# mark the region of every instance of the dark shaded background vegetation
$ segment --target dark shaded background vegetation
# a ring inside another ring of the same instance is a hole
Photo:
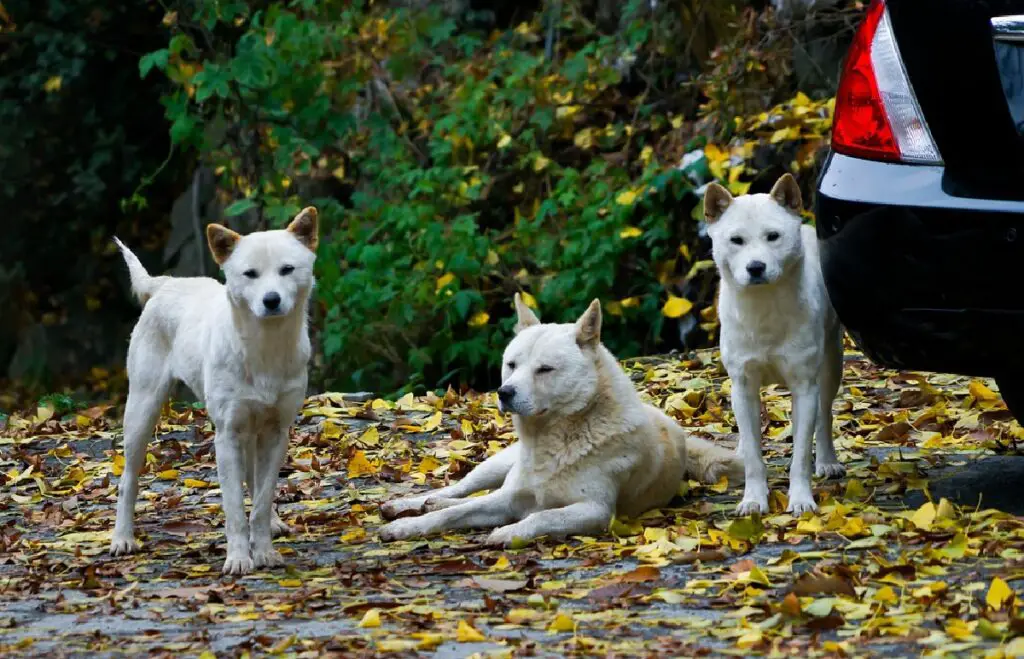
[[[111,399],[123,391],[123,353],[138,310],[128,295],[122,263],[110,244],[114,233],[136,247],[151,270],[183,275],[216,273],[199,238],[206,223],[219,220],[243,231],[278,226],[305,203],[317,204],[324,219],[316,310],[315,386],[388,392],[446,386],[491,387],[498,371],[493,366],[510,332],[512,293],[528,292],[545,318],[568,320],[596,296],[605,303],[607,344],[621,356],[697,347],[714,341],[714,279],[699,221],[699,186],[717,177],[737,191],[764,191],[782,171],[796,171],[807,196],[829,131],[835,77],[862,6],[830,3],[812,12],[745,0],[551,0],[517,3],[476,0],[361,2],[172,0],[163,4],[98,0],[5,0],[0,7],[0,336],[0,410],[24,404],[45,391],[65,390]]]

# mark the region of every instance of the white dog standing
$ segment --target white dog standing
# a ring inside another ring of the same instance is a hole
[[[631,381],[609,351],[600,343],[601,311],[596,299],[575,324],[542,324],[517,293],[515,303],[518,316],[516,335],[504,352],[499,406],[510,413],[520,440],[482,462],[460,482],[432,492],[387,503],[381,509],[386,518],[427,511],[423,516],[398,519],[380,529],[383,540],[403,539],[454,529],[497,527],[486,540],[491,545],[509,545],[517,538],[526,541],[542,536],[558,537],[605,532],[614,513],[634,516],[669,503],[686,475],[711,484],[725,474],[736,483],[743,479],[743,466],[733,452],[687,434],[675,421],[656,408],[642,402]],[[494,490],[481,497],[468,496],[486,489]]]
[[[117,515],[110,551],[115,556],[135,551],[134,516],[139,476],[160,410],[175,380],[184,382],[204,403],[215,428],[215,449],[228,546],[223,573],[244,575],[256,567],[280,565],[283,557],[272,547],[272,534],[288,531],[272,507],[277,478],[286,455],[290,428],[305,398],[311,349],[307,324],[307,304],[314,285],[313,267],[318,237],[317,211],[309,206],[284,230],[257,232],[244,237],[216,223],[207,226],[207,239],[214,258],[225,272],[226,286],[211,278],[179,278],[149,275],[135,255],[115,237],[129,268],[132,288],[144,307],[130,341],[127,362],[129,389],[124,421],[125,466],[119,485]],[[252,501],[251,517],[246,521],[242,480],[247,481]]]
[[[770,194],[756,194],[733,198],[725,188],[713,183],[707,188],[704,201],[714,259],[721,276],[718,310],[721,326],[721,359],[732,381],[732,404],[741,436],[737,449],[745,464],[745,491],[736,513],[740,515],[768,511],[768,484],[761,444],[760,386],[783,382],[791,390],[793,446],[787,511],[798,513],[816,510],[811,483],[812,435],[815,443],[815,471],[819,477],[838,477],[846,473],[836,456],[832,434],[832,404],[840,387],[842,372],[842,330],[827,294],[820,269],[817,240],[813,227],[802,225],[799,215],[802,204],[799,186],[788,173],[777,181]]]

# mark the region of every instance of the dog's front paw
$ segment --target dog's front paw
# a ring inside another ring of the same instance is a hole
[[[380,505],[379,509],[382,517],[387,520],[393,520],[407,514],[419,514],[424,512],[424,500],[421,496],[390,501]]]
[[[736,516],[741,517],[751,515],[757,513],[762,514],[767,513],[769,509],[766,495],[763,499],[744,498],[737,506],[735,513]]]
[[[805,512],[817,512],[817,506],[814,500],[813,495],[810,491],[802,491],[790,492],[789,497],[789,503],[786,512],[799,515]]]
[[[815,475],[818,478],[830,479],[835,478],[843,478],[846,474],[846,469],[844,465],[838,462],[834,462],[830,463],[816,464]]]
[[[485,540],[485,544],[492,547],[500,547],[509,548],[516,544],[524,544],[530,539],[523,529],[514,524],[494,529]]]
[[[269,567],[270,568],[280,566],[284,564],[284,558],[277,550],[272,548],[253,551],[252,562],[255,568]]]
[[[291,527],[287,524],[275,513],[271,520],[271,529],[272,537],[276,537],[288,535],[292,532]]]
[[[253,559],[247,554],[231,554],[229,553],[225,561],[221,572],[226,575],[234,575],[238,576],[250,573],[253,569]]]
[[[114,536],[110,544],[109,552],[111,556],[122,556],[134,553],[139,550],[139,546],[132,537],[124,537]]]
[[[404,518],[393,521],[379,529],[379,536],[382,542],[386,542],[409,539],[413,537],[425,535],[424,531],[419,523],[417,518]]]

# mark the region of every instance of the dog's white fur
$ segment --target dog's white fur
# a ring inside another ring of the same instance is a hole
[[[481,463],[460,482],[426,494],[393,501],[381,506],[385,518],[427,511],[423,516],[397,519],[380,530],[382,540],[404,539],[454,529],[499,527],[488,536],[488,544],[509,546],[517,537],[525,542],[542,536],[557,537],[605,532],[614,514],[635,516],[670,502],[684,476],[712,483],[725,473],[733,483],[743,480],[743,466],[733,452],[689,435],[668,416],[642,400],[612,354],[600,342],[601,311],[596,299],[575,324],[542,324],[517,293],[515,303],[518,316],[516,335],[504,352],[499,406],[510,413],[520,440]],[[479,497],[468,496],[487,488],[494,491]]]
[[[138,492],[138,479],[160,410],[174,381],[184,382],[204,403],[215,428],[215,448],[227,542],[224,574],[246,574],[256,567],[282,564],[282,557],[272,546],[272,534],[288,532],[273,507],[277,477],[286,455],[290,427],[303,403],[307,384],[307,365],[311,352],[307,323],[307,304],[314,286],[313,267],[318,234],[316,208],[305,208],[284,230],[258,232],[243,236],[213,223],[207,229],[207,239],[214,258],[225,272],[226,286],[209,277],[181,278],[150,275],[138,259],[120,240],[116,240],[128,266],[133,291],[144,306],[132,334],[127,357],[129,391],[124,420],[125,467],[119,484],[117,515],[110,550],[114,556],[134,552],[134,509]],[[252,502],[251,516],[246,520],[243,496],[243,478],[248,485]]]
[[[715,262],[721,275],[718,311],[721,327],[721,359],[732,381],[732,404],[741,436],[737,449],[745,464],[745,491],[736,513],[741,515],[768,511],[768,484],[761,444],[760,386],[784,382],[792,393],[793,448],[787,510],[797,513],[816,510],[811,483],[811,441],[814,436],[816,475],[823,477],[840,477],[846,472],[836,457],[832,433],[832,404],[840,387],[842,372],[842,329],[827,294],[820,268],[817,239],[813,227],[802,225],[799,215],[802,204],[799,186],[788,173],[777,181],[770,194],[745,195],[734,199],[726,189],[714,183],[708,187],[704,202]]]

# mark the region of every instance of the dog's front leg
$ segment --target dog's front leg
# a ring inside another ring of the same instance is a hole
[[[744,492],[743,497],[736,510],[738,516],[768,512],[768,495],[767,472],[762,453],[760,413],[760,377],[744,373],[732,376],[732,404],[740,435],[737,451],[744,463]]]
[[[600,533],[607,530],[613,514],[612,507],[602,502],[579,502],[565,507],[535,512],[519,522],[496,529],[487,537],[486,544],[494,546],[511,546],[517,538],[521,541],[529,541],[544,535],[554,538],[562,538],[572,535]]]
[[[494,527],[506,523],[516,518],[514,498],[507,489],[503,488],[480,497],[471,498],[460,504],[431,512],[418,517],[409,517],[398,519],[382,527],[379,532],[381,540],[388,541],[427,536],[444,530]]]
[[[276,427],[262,431],[256,439],[255,445],[251,448],[255,453],[255,480],[252,490],[252,509],[250,519],[250,540],[254,567],[271,567],[283,564],[283,557],[272,545],[272,519],[274,515],[273,506],[278,476],[286,456],[289,438],[287,425],[283,429]]]
[[[474,468],[461,480],[445,487],[430,491],[424,494],[411,496],[387,502],[380,506],[382,517],[389,520],[394,519],[406,512],[420,513],[449,507],[463,503],[463,498],[480,491],[500,487],[519,459],[520,443],[515,443],[501,450],[488,458]]]
[[[816,382],[801,382],[791,387],[792,399],[793,448],[790,468],[789,501],[787,511],[798,514],[817,509],[814,499],[811,482],[812,468],[812,445],[819,403],[820,385]]]
[[[243,480],[245,465],[245,458],[241,444],[240,432],[229,423],[217,424],[215,439],[215,448],[218,476],[222,494],[222,506],[225,517],[225,531],[227,542],[227,555],[223,567],[224,574],[242,575],[251,572],[254,564],[250,556],[248,526],[244,507]]]
[[[256,479],[256,472],[255,459],[256,453],[254,444],[249,444],[244,452],[246,468],[246,481],[250,495],[253,496]],[[276,503],[273,503],[271,509],[271,530],[272,536],[276,537],[289,534],[291,529],[279,516]]]

